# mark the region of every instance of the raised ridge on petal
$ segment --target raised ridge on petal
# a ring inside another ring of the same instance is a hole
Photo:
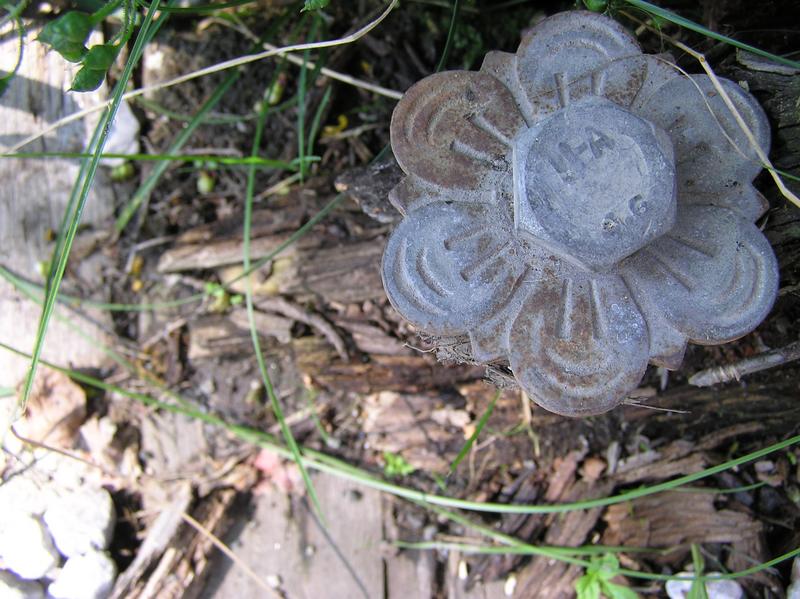
[[[630,33],[613,19],[585,11],[570,11],[552,16],[537,24],[524,38],[517,51],[518,79],[536,114],[545,115],[589,94],[602,96],[605,83],[604,71],[615,59],[642,54],[639,45]]]
[[[486,73],[463,71],[449,71],[432,75],[418,82],[407,91],[395,109],[391,123],[391,142],[396,159],[404,171],[447,189],[491,189],[499,178],[510,171],[511,141],[525,123],[509,90],[496,78]]]
[[[476,204],[438,202],[411,211],[391,235],[384,251],[382,270],[384,286],[391,303],[403,316],[426,332],[441,335],[462,335],[492,314],[496,314],[513,291],[523,266],[507,258],[512,246],[510,224],[486,215],[487,206]]]
[[[564,278],[560,285],[555,281],[544,281],[528,298],[510,332],[510,364],[517,380],[534,401],[548,410],[567,416],[582,416],[602,413],[618,405],[641,381],[648,362],[648,330],[644,319],[622,279],[617,276],[586,277]]]
[[[769,201],[749,182],[742,183],[734,182],[718,190],[703,191],[684,187],[679,190],[678,197],[678,204],[690,204],[711,205],[729,209],[737,213],[747,220],[753,222],[765,214],[769,207]]]
[[[718,344],[733,340],[751,331],[766,317],[777,295],[778,283],[777,261],[767,240],[755,225],[729,210],[712,206],[684,206],[672,231],[626,261],[624,269],[633,286],[657,307],[671,325],[697,344]]]
[[[634,104],[637,98],[644,96],[648,97],[653,90],[659,88],[671,79],[680,75],[672,63],[672,58],[669,54],[653,55],[637,54],[614,59],[601,71],[604,79],[604,84],[602,88],[602,96],[618,105],[628,108]]]
[[[710,79],[704,75],[694,75],[689,78],[684,76],[673,78],[645,98],[639,98],[633,108],[636,112],[665,130],[674,144],[679,185],[690,192],[694,190],[724,192],[726,187],[749,182],[761,171],[762,166],[749,141]],[[721,84],[750,129],[761,148],[768,152],[770,142],[770,128],[766,115],[753,97],[734,82],[720,78]]]

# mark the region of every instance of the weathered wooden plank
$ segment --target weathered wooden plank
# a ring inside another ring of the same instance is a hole
[[[260,577],[273,583],[278,591],[293,599],[317,599],[323,597],[371,598],[384,597],[384,568],[381,552],[383,518],[380,493],[328,475],[314,475],[314,481],[327,522],[327,531],[323,530],[308,510],[305,502],[298,502],[276,489],[270,489],[255,498],[255,506],[247,524],[238,534],[226,539],[233,551]],[[234,599],[263,596],[264,592],[252,579],[230,563],[217,562],[206,589],[201,596],[210,599]]]
[[[37,264],[50,259],[53,244],[47,232],[59,228],[78,168],[77,162],[60,159],[4,159],[0,164],[0,263],[23,276],[37,278]],[[100,100],[104,91],[85,94],[68,93],[75,69],[54,52],[47,52],[45,45],[33,41],[39,32],[37,26],[27,30],[27,42],[19,71],[0,100],[0,150],[7,151],[25,138],[64,117]],[[22,299],[6,281],[0,280],[0,340],[22,350],[30,350],[33,346],[40,307]],[[98,366],[103,356],[97,344],[79,337],[65,325],[53,320],[49,329],[43,356],[58,362],[68,361],[75,366]],[[21,149],[26,152],[51,151],[82,152],[88,139],[84,122],[76,121]],[[103,173],[99,172],[84,211],[82,222],[91,225],[103,222],[113,214],[113,195]],[[0,358],[0,386],[14,386],[27,369],[27,360],[1,353]],[[16,62],[18,40],[16,35],[6,35],[0,42],[0,56],[4,65]],[[90,283],[100,283],[99,269],[82,268],[82,274],[95,273]],[[100,329],[83,323],[84,331],[102,339]],[[93,314],[93,318],[106,323],[111,322],[104,314]]]

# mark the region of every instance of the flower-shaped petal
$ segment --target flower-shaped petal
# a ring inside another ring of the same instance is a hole
[[[517,52],[517,66],[519,83],[527,93],[529,101],[536,114],[544,114],[565,106],[589,94],[600,95],[604,81],[603,70],[617,59],[642,54],[638,43],[622,26],[612,19],[584,11],[574,11],[555,15],[546,19],[534,27],[524,38]]]
[[[769,202],[751,183],[745,182],[740,184],[733,185],[727,189],[702,191],[684,187],[679,190],[678,204],[687,204],[712,205],[729,209],[737,213],[747,220],[754,222],[764,214],[769,208]]]
[[[451,189],[491,189],[502,175],[510,171],[511,140],[524,125],[524,121],[510,92],[499,80],[485,73],[454,71],[435,74],[418,82],[407,91],[394,111],[391,124],[391,143],[397,160],[403,170],[424,180]]]
[[[703,344],[718,344],[738,338],[755,328],[768,314],[777,292],[778,280],[777,262],[768,241],[755,226],[730,210],[711,206],[684,206],[672,231],[627,260],[623,267],[632,287],[647,297],[647,301],[655,305],[673,327],[685,335],[693,342]]]
[[[459,203],[433,203],[411,211],[390,236],[383,256],[382,271],[384,286],[391,303],[403,316],[425,331],[442,335],[456,335],[465,333],[489,315],[498,313],[513,291],[521,269],[510,257],[515,250],[511,241],[510,224],[491,216],[486,205]]]
[[[633,104],[638,97],[649,97],[652,92],[680,74],[672,62],[672,58],[669,54],[655,55],[646,55],[638,54],[615,59],[604,68],[596,78],[596,95],[602,96],[620,106],[628,108]]]
[[[721,193],[735,185],[751,181],[762,169],[761,163],[742,129],[709,78],[703,75],[689,77],[675,77],[646,97],[639,97],[632,108],[635,112],[664,129],[674,144],[679,185],[689,191],[709,191]],[[770,142],[770,128],[765,114],[753,97],[736,84],[721,78],[720,83],[736,108],[752,131],[755,139],[762,149],[768,149]]]
[[[537,403],[549,410],[566,416],[580,416],[602,413],[616,406],[640,382],[648,363],[648,330],[644,319],[622,278],[617,276],[589,277],[580,275],[574,278],[565,278],[561,284],[556,279],[544,280],[528,298],[512,327],[510,335],[510,364],[519,382]]]

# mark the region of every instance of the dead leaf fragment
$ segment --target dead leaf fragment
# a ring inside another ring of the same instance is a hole
[[[65,374],[46,368],[40,368],[33,386],[25,414],[14,426],[16,433],[25,438],[40,443],[71,449],[77,436],[79,428],[86,418],[86,399],[85,392]]]

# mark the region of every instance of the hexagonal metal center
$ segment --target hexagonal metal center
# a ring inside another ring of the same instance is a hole
[[[601,98],[593,98],[570,105],[521,133],[514,142],[514,212],[516,233],[529,237],[577,263],[596,271],[606,270],[670,229],[674,224],[676,205],[676,180],[672,144],[664,131],[621,107]]]

